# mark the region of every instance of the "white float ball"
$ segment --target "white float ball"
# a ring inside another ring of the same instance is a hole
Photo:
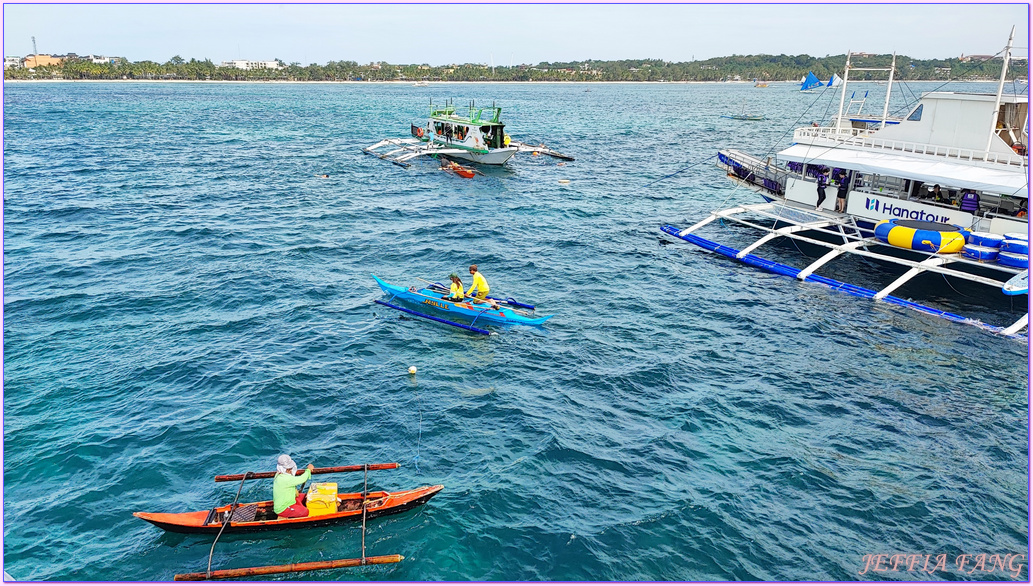
[[[409,374],[416,374],[417,370],[417,367],[415,366],[410,366],[408,369]]]

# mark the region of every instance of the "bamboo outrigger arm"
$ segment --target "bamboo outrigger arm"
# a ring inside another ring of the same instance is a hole
[[[369,470],[379,470],[398,469],[399,463],[380,463],[378,464],[352,465],[335,467],[319,468],[314,468],[311,474],[323,474],[334,473],[355,472]],[[214,478],[214,482],[236,481],[244,479],[245,475],[241,474],[234,474],[230,475],[218,475]],[[261,472],[259,473],[248,473],[247,479],[256,479],[273,478],[277,472]],[[299,476],[304,473],[304,469],[295,472],[295,476]]]
[[[518,148],[518,152],[527,152],[543,154],[566,161],[575,161],[574,157],[566,155],[543,145],[531,145],[517,141],[511,141],[509,146]]]
[[[234,569],[216,570],[209,573],[201,572],[174,575],[174,581],[202,581],[212,579],[225,579],[320,570],[352,567],[366,565],[384,564],[401,562],[404,558],[402,555],[395,554],[391,555],[310,562]]]
[[[1013,324],[1002,331],[1003,335],[1015,335],[1024,328],[1028,326],[1029,320],[1029,314],[1027,313]]]

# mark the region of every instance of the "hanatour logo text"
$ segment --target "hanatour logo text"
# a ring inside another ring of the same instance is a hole
[[[941,216],[927,212],[923,210],[913,210],[885,203],[875,198],[866,198],[866,209],[870,211],[879,212],[886,215],[899,218],[935,222],[947,223],[951,220],[948,216]]]

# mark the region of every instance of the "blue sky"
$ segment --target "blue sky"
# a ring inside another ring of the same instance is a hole
[[[969,54],[993,54],[1004,48],[1011,25],[1016,25],[1016,55],[1028,55],[1029,4],[736,4],[418,4],[384,5],[356,4],[4,4],[4,55],[30,55],[35,35],[40,53],[122,56],[132,61],[150,60],[164,62],[176,55],[219,62],[238,58],[324,64],[329,60],[384,61],[395,63],[494,63],[498,65],[559,61],[657,58],[676,62],[737,54],[844,54],[846,50],[903,54],[917,58],[943,58]]]

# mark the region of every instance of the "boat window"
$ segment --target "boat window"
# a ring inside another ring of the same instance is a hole
[[[890,197],[901,198],[906,198],[908,195],[908,181],[900,178],[876,175],[877,174],[856,174],[854,185],[854,190],[861,192]]]
[[[500,142],[497,137],[493,127],[489,125],[479,127],[484,140],[486,147],[491,148],[500,148]]]
[[[455,129],[454,134],[455,139],[461,141],[465,140],[468,131],[468,127],[461,125],[455,125]]]
[[[908,121],[921,121],[922,113],[924,105],[920,103],[918,106],[907,118]]]

